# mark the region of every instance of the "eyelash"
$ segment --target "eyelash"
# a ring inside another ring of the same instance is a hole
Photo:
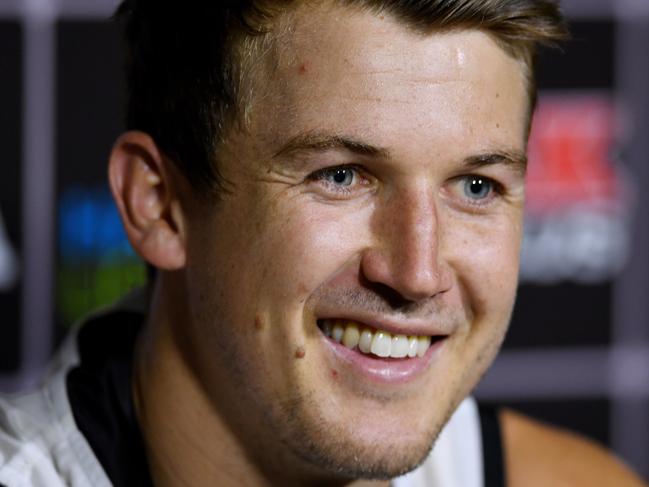
[[[356,180],[362,177],[362,169],[355,165],[351,164],[323,168],[312,173],[308,177],[308,181],[322,182],[335,191],[339,193],[348,194],[352,192],[356,186],[363,183]],[[354,179],[349,186],[343,186],[327,180],[327,177],[335,175],[336,172],[342,170],[349,171],[353,171],[354,175]]]
[[[342,196],[346,196],[357,190],[359,185],[363,183],[363,169],[353,164],[342,164],[344,165],[323,168],[312,173],[306,178],[313,182],[321,182],[334,192]],[[474,211],[479,211],[485,209],[493,203],[493,200],[505,194],[505,189],[503,185],[492,178],[477,174],[469,174],[456,177],[452,182],[460,185],[464,185],[474,180],[478,180],[491,186],[487,197],[477,199],[473,199],[465,194],[461,195],[462,200],[462,204]],[[341,170],[354,171],[354,179],[349,186],[345,186],[328,181],[327,178],[336,174],[336,172]],[[463,186],[459,189],[462,193],[465,187]]]
[[[456,179],[458,183],[463,185],[470,184],[475,181],[479,181],[481,183],[491,185],[488,194],[483,198],[477,199],[473,199],[464,193],[464,198],[471,207],[477,208],[481,208],[489,205],[495,197],[501,196],[504,194],[505,190],[503,185],[494,179],[484,176],[476,174],[471,174],[467,175],[461,176]],[[462,186],[462,190],[466,189],[466,186]]]

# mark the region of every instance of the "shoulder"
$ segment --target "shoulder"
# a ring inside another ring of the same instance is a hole
[[[78,362],[76,340],[71,335],[52,362],[47,375],[35,388],[16,394],[0,394],[0,486],[15,487],[63,487],[67,485],[96,487],[111,485],[84,437],[77,427],[69,401],[66,380],[68,373]]]
[[[107,487],[111,484],[82,434],[77,428],[67,403],[56,399],[58,390],[46,387],[28,393],[12,396],[0,396],[0,486],[15,487],[62,487],[74,485],[76,487]]]
[[[64,484],[57,477],[53,458],[49,454],[47,442],[48,437],[45,418],[33,412],[43,409],[39,394],[27,394],[19,396],[0,396],[0,485],[17,486],[26,486],[34,483],[34,479],[42,478],[49,480],[53,486]],[[34,484],[39,486],[39,481]]]
[[[618,485],[642,487],[648,485],[643,482],[627,467],[610,453],[594,442],[576,434],[546,425],[509,410],[503,410],[500,415],[505,455],[508,485],[512,487],[524,486],[529,487],[553,485],[554,486],[576,486],[587,485],[592,487]]]

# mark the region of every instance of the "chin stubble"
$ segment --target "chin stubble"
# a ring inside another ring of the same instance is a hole
[[[318,411],[318,406],[310,395],[297,395],[282,402],[279,414],[287,423],[279,427],[274,419],[268,418],[274,424],[272,428],[285,448],[306,465],[325,475],[343,480],[367,479],[378,480],[389,480],[404,474],[416,468],[427,458],[442,428],[452,413],[452,410],[445,413],[443,420],[438,424],[431,424],[427,430],[420,433],[421,440],[416,444],[397,448],[395,443],[388,437],[383,445],[367,444],[353,440],[353,425],[330,425],[320,416],[304,414],[308,411]]]

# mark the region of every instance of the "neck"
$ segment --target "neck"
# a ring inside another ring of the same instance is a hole
[[[241,421],[233,421],[227,412],[228,408],[213,398],[232,399],[231,392],[225,389],[208,393],[204,382],[200,380],[191,359],[190,347],[180,333],[191,327],[189,310],[179,307],[177,303],[186,303],[178,276],[158,276],[158,282],[153,293],[149,318],[136,350],[133,390],[137,415],[146,447],[153,484],[159,487],[176,486],[248,485],[253,486],[280,485],[320,485],[388,486],[389,482],[356,481],[352,482],[328,482],[320,476],[310,477],[307,469],[301,469],[294,459],[282,453],[281,445],[270,443],[257,431],[253,450],[245,446],[240,429],[232,423],[245,421],[245,407],[234,405]],[[264,452],[274,452],[272,472],[263,467],[260,455]],[[254,418],[249,418],[251,423],[256,423]],[[219,384],[218,380],[209,383]],[[259,427],[255,424],[253,432]]]

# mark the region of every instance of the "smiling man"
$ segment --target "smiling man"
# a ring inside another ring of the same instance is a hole
[[[147,291],[90,320],[70,339],[43,390],[4,403],[0,481],[12,485],[155,485],[159,486],[270,485],[435,485],[439,486],[642,485],[632,474],[596,446],[509,413],[478,408],[469,395],[497,353],[506,331],[516,292],[525,188],[526,146],[535,91],[532,68],[536,44],[555,42],[565,34],[556,5],[549,0],[265,1],[210,3],[134,0],[121,5],[129,49],[129,130],[115,144],[109,164],[110,184],[132,246],[158,272]]]

